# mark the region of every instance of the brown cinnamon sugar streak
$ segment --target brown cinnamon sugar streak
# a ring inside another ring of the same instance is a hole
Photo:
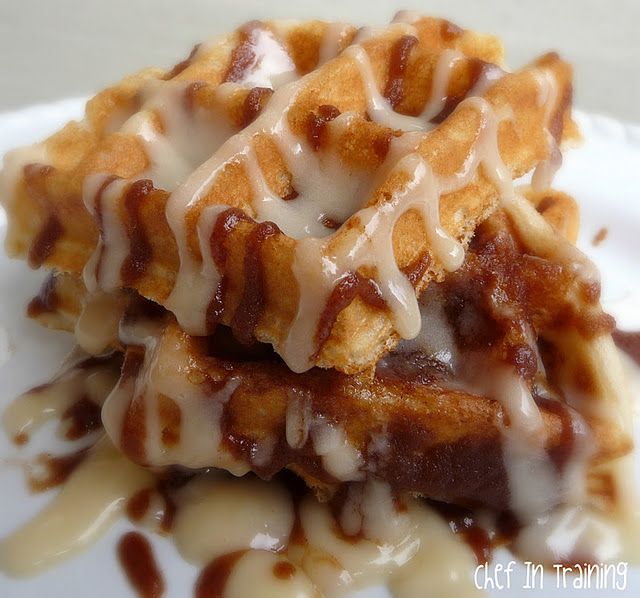
[[[337,107],[330,105],[322,105],[318,107],[317,114],[313,112],[309,113],[307,128],[307,140],[314,151],[318,151],[322,144],[324,132],[326,128],[326,124],[339,116],[340,112]]]
[[[395,43],[391,51],[387,80],[384,92],[384,96],[388,101],[392,108],[395,108],[402,100],[404,96],[404,80],[409,58],[411,51],[418,42],[417,37],[410,35],[406,35],[399,38]]]
[[[87,451],[85,449],[65,455],[41,454],[36,457],[34,465],[40,469],[44,469],[45,475],[36,475],[33,471],[33,465],[29,464],[25,465],[25,471],[27,483],[30,491],[34,493],[44,492],[64,484],[69,477],[78,466],[86,457]]]
[[[175,77],[181,73],[187,68],[191,65],[197,54],[200,48],[200,44],[196,44],[192,49],[188,57],[174,65],[174,67],[166,74],[165,79],[169,80]]]
[[[223,598],[225,586],[233,568],[236,563],[247,551],[242,550],[223,555],[217,558],[204,568],[197,580],[194,594],[196,598]]]
[[[28,254],[28,263],[33,268],[39,268],[52,253],[56,243],[62,237],[64,230],[57,214],[50,210],[43,224],[31,243]],[[54,166],[38,164],[29,164],[24,167],[24,179],[27,190],[36,199],[46,205],[46,187],[48,177],[55,172]]]
[[[243,26],[240,32],[241,39],[238,45],[234,48],[228,68],[224,78],[224,82],[237,82],[243,79],[256,60],[255,45],[256,32],[264,27],[259,21],[251,21]]]
[[[211,252],[214,262],[220,271],[224,273],[224,269],[228,255],[228,251],[226,245],[228,237],[232,234],[235,228],[242,222],[250,222],[251,220],[244,211],[236,208],[229,208],[219,215],[215,222],[211,236],[209,241]],[[207,308],[206,325],[209,332],[213,331],[224,314],[225,303],[226,279],[223,275],[212,299]]]
[[[146,451],[144,445],[147,436],[144,401],[138,400],[134,396],[131,408],[127,412],[122,424],[120,443],[124,452],[142,464],[146,458]],[[133,382],[143,366],[144,358],[144,348],[140,347],[129,348],[126,353],[122,368],[120,383]]]
[[[255,87],[250,90],[245,99],[243,106],[243,113],[242,126],[245,127],[249,125],[257,117],[273,94],[273,89],[262,87]]]
[[[282,233],[276,224],[270,222],[261,222],[251,232],[247,244],[244,263],[245,273],[245,281],[242,296],[232,322],[232,329],[236,337],[241,343],[249,345],[255,341],[255,330],[263,314],[265,296],[263,279],[265,266],[262,254],[262,246],[270,237]]]
[[[127,235],[129,239],[129,251],[126,261],[122,264],[121,273],[121,278],[124,286],[129,286],[137,279],[144,274],[151,259],[152,253],[151,245],[146,235],[141,218],[140,208],[143,201],[154,189],[152,181],[147,179],[134,182],[127,190],[124,199],[124,206],[127,216],[126,225]]]
[[[140,598],[161,598],[165,591],[165,583],[162,573],[157,564],[152,547],[147,539],[140,533],[133,531],[121,537],[117,546],[117,552],[119,560],[129,582]]]
[[[105,229],[103,210],[103,196],[110,185],[119,179],[114,174],[106,177],[97,190],[94,201],[96,222],[100,231],[101,235],[104,235],[104,227]],[[99,254],[95,272],[96,276],[96,280],[100,280],[100,276],[104,254],[104,247],[101,247],[100,254]]]

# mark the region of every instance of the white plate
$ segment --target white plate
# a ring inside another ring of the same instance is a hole
[[[640,127],[628,126],[609,119],[579,113],[577,119],[585,137],[585,145],[567,154],[555,186],[574,195],[582,205],[582,225],[580,244],[602,270],[604,306],[617,318],[621,327],[640,329],[640,279],[638,271],[638,256],[640,252]],[[68,335],[45,330],[24,317],[24,306],[37,290],[43,274],[31,272],[23,262],[10,261],[0,252],[0,410],[20,392],[47,379],[70,346]],[[37,578],[26,580],[15,580],[0,576],[0,597],[5,598],[90,596],[109,598],[132,594],[115,559],[115,541],[128,526],[123,520],[92,548]],[[39,140],[68,120],[81,115],[83,102],[79,98],[0,115],[0,155],[12,147]],[[51,498],[50,494],[30,496],[25,491],[20,470],[5,461],[18,453],[4,436],[0,434],[0,538],[36,513]],[[158,559],[165,573],[169,597],[189,596],[197,570],[183,562],[169,541],[156,538],[154,542]],[[621,595],[616,591],[556,589],[554,577],[546,577],[544,592],[523,589],[524,570],[518,567],[512,580],[510,591],[494,591],[494,596],[592,596]],[[640,568],[630,572],[627,591],[634,596],[640,588]],[[600,246],[594,247],[590,241],[601,227],[609,228],[609,236]],[[370,597],[386,595],[383,590],[367,590],[357,595]],[[0,209],[0,236],[4,237],[5,219]],[[512,558],[506,552],[498,554],[498,562],[507,562]]]

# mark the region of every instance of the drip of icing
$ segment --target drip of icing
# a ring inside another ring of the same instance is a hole
[[[73,473],[61,491],[45,509],[33,519],[4,539],[0,545],[0,569],[11,576],[28,576],[36,574],[91,545],[108,530],[124,507],[127,498],[150,483],[152,475],[131,463],[107,440],[103,439],[92,450],[87,458]]]
[[[510,424],[502,423],[504,465],[509,483],[511,509],[524,521],[530,521],[541,513],[546,512],[562,498],[564,486],[544,447],[544,427],[542,417],[525,380],[521,378],[513,367],[505,364],[493,363],[488,368],[486,357],[482,354],[459,355],[454,345],[451,349],[440,348],[439,352],[455,355],[454,379],[453,386],[465,389],[476,395],[490,397],[500,403]],[[585,459],[571,459],[575,467],[567,481],[584,481]]]
[[[548,258],[568,266],[575,272],[582,283],[589,286],[600,283],[600,276],[597,268],[593,262],[581,251],[577,247],[555,232],[553,228],[526,198],[515,192],[511,201],[505,202],[503,207],[508,213],[517,229],[522,241],[529,250],[542,257]]]
[[[92,355],[99,355],[108,350],[114,348],[118,338],[118,330],[120,321],[123,315],[126,304],[126,295],[119,293],[106,293],[98,291],[88,295],[84,303],[82,310],[75,323],[74,335],[77,343],[83,350]]]
[[[327,24],[319,50],[319,57],[317,66],[321,66],[338,55],[342,46],[344,40],[349,33],[353,30],[353,26],[347,23],[335,22]]]
[[[433,284],[420,296],[420,305],[421,325],[419,334],[414,338],[401,341],[394,352],[401,354],[409,354],[417,352],[421,352],[447,365],[451,372],[457,371],[461,359],[456,344],[454,332],[447,318],[444,307],[445,298],[441,287],[437,284]]]
[[[465,59],[464,55],[455,49],[446,49],[440,53],[434,68],[430,96],[419,116],[408,116],[396,112],[387,100],[379,91],[369,58],[364,48],[358,45],[352,45],[345,51],[354,61],[358,66],[361,78],[367,94],[368,114],[374,121],[394,129],[399,129],[405,131],[427,131],[435,128],[431,121],[444,109],[447,100],[449,83],[452,72],[458,62]],[[480,96],[504,74],[499,67],[483,69],[481,76],[472,89],[467,93],[467,97]]]
[[[419,330],[419,313],[414,289],[409,281],[397,266],[393,250],[392,233],[398,218],[408,209],[419,208],[425,218],[428,238],[434,243],[434,251],[441,250],[438,257],[448,262],[452,270],[462,262],[462,249],[439,225],[438,208],[439,195],[429,167],[417,154],[412,154],[399,163],[398,169],[412,173],[413,179],[404,189],[381,207],[373,207],[362,210],[356,216],[363,231],[357,240],[344,247],[335,247],[320,239],[313,238],[301,240],[298,245],[293,266],[294,273],[299,281],[300,294],[298,312],[291,326],[288,337],[279,352],[293,371],[302,372],[311,366],[310,358],[315,349],[315,333],[319,316],[332,290],[343,276],[364,266],[375,268],[381,293],[395,317],[395,324],[402,337],[415,336]]]
[[[219,216],[228,209],[228,205],[213,205],[205,209],[198,220],[197,227],[198,241],[202,258],[201,264],[197,263],[191,255],[188,248],[179,244],[180,252],[180,265],[172,292],[166,302],[167,308],[175,314],[181,326],[186,332],[199,333],[206,331],[207,310],[218,288],[221,278],[211,252],[211,245],[210,240],[216,223]]]
[[[335,154],[327,152],[313,152],[306,141],[293,135],[289,128],[287,116],[292,99],[290,99],[279,122],[271,129],[281,154],[285,157],[288,169],[293,175],[292,183],[298,194],[294,201],[285,201],[268,191],[262,193],[262,200],[254,204],[258,220],[263,221],[267,220],[276,222],[284,233],[296,239],[310,236],[323,237],[332,232],[323,222],[328,218],[338,223],[344,222],[362,203],[368,188],[367,172],[350,172]],[[337,136],[350,127],[355,115],[345,112],[326,125],[328,136]],[[332,187],[331,192],[327,192],[328,180]]]
[[[422,18],[424,18],[424,14],[419,11],[413,10],[405,10],[397,11],[391,23],[403,23],[412,25],[413,24]]]
[[[141,439],[144,453],[142,459],[157,466],[166,466],[178,463],[186,467],[195,468],[213,466],[223,468],[237,475],[242,475],[248,471],[249,466],[234,459],[224,448],[222,440],[221,420],[225,406],[240,383],[239,379],[231,377],[220,382],[214,390],[208,384],[204,376],[198,378],[194,372],[190,374],[189,353],[171,339],[165,339],[161,333],[160,324],[139,319],[136,323],[121,324],[120,339],[124,345],[145,347],[144,360],[135,381],[123,376],[105,402],[102,413],[105,429],[117,445],[126,440],[121,438],[124,422],[132,401],[142,402],[145,420],[144,435]],[[170,400],[175,414],[175,432],[178,436],[176,443],[166,443],[163,437],[163,428],[158,406],[161,395],[165,401]]]
[[[182,489],[178,498],[179,507],[173,529],[174,541],[179,552],[187,561],[198,564],[205,564],[224,554],[246,549],[280,551],[286,547],[294,520],[293,504],[289,493],[276,482],[267,483],[253,478],[230,478],[215,474],[195,479]]]
[[[447,100],[449,83],[452,71],[456,63],[466,58],[463,54],[455,50],[447,49],[441,53],[436,64],[433,76],[432,85],[431,96],[418,119],[424,123],[428,123],[444,109]],[[467,95],[471,96],[474,95],[473,90]]]
[[[323,244],[316,239],[331,232],[325,227],[326,217],[342,221],[361,205],[366,182],[345,171],[336,156],[319,157],[291,133],[288,123],[288,111],[305,79],[276,90],[266,110],[249,126],[228,140],[208,161],[203,164],[171,195],[166,208],[167,220],[176,238],[180,260],[180,267],[174,288],[166,303],[186,332],[203,335],[206,329],[203,315],[218,286],[209,286],[209,293],[199,294],[201,300],[193,315],[188,290],[200,276],[200,264],[189,248],[186,220],[188,211],[204,198],[218,175],[230,163],[241,161],[253,186],[253,205],[258,221],[273,220],[285,234],[295,238],[313,237],[298,250],[298,255],[318,253]],[[285,201],[271,191],[260,168],[253,146],[253,137],[260,133],[267,133],[275,140],[289,167],[298,196],[295,201]],[[385,112],[385,124],[391,124],[387,118],[410,118],[395,113],[380,95],[375,84],[366,52],[359,46],[352,46],[348,49],[366,72],[363,77],[368,97]],[[437,66],[432,101],[427,102],[427,115],[440,109],[450,70],[458,56],[445,52]],[[438,207],[429,202],[421,205],[431,205],[431,210],[422,209],[433,231],[434,252],[453,252],[451,260],[461,261],[461,251],[435,221],[434,214]],[[501,164],[496,139],[482,142],[496,155],[485,155],[485,162],[496,167],[492,176],[503,187],[512,182],[509,173]],[[375,228],[380,220],[395,223],[397,218],[388,207],[362,212],[361,216],[370,220],[361,224],[370,229]],[[477,98],[477,106],[483,117],[483,127],[498,132],[489,104]],[[448,182],[442,186],[442,191],[455,190],[468,176],[467,172],[458,173],[453,185]],[[343,115],[328,125],[335,130],[348,125],[351,115]],[[411,130],[424,129],[423,122],[418,128],[407,122],[397,123],[402,128]],[[326,180],[331,180],[336,193],[326,193]],[[401,281],[399,294],[406,295],[408,282]],[[302,367],[308,368],[309,351],[297,360],[308,362]],[[389,294],[396,303],[404,299],[395,299],[396,292],[394,288]],[[415,325],[417,309],[412,309],[412,320]],[[322,305],[316,300],[316,318]],[[208,263],[209,271],[215,271],[215,264]],[[425,171],[428,167],[424,162],[418,168]],[[324,264],[323,269],[331,268],[331,264]],[[421,174],[422,179],[434,179]],[[480,138],[491,137],[489,132]],[[376,104],[377,96],[382,99]],[[409,303],[415,306],[415,299]]]
[[[560,500],[562,488],[554,467],[542,444],[543,437],[539,437],[538,443],[533,439],[527,439],[516,426],[509,428],[503,429],[503,458],[509,484],[510,498],[510,506],[519,519],[526,522],[533,520],[542,513],[548,512]],[[507,396],[497,397],[509,404],[511,397]]]
[[[383,582],[396,570],[410,561],[420,549],[420,540],[415,534],[415,525],[406,514],[398,514],[395,509],[385,510],[383,514],[387,519],[387,525],[393,532],[391,537],[355,540],[341,536],[337,530],[329,508],[308,496],[300,505],[299,510],[301,523],[308,545],[301,557],[292,552],[294,562],[300,560],[306,573],[325,596],[343,595],[348,591]]]
[[[221,110],[212,112],[193,105],[186,99],[194,84],[188,83],[150,81],[143,91],[144,104],[143,109],[153,112],[161,118],[165,136],[179,156],[183,157],[189,167],[188,174],[214,152],[234,131],[228,120]],[[166,189],[174,189],[186,176],[177,177],[175,181],[162,185]],[[160,160],[157,164],[162,164],[165,160]]]
[[[193,84],[188,82],[162,81],[153,80],[146,83],[141,92],[143,108],[124,123],[121,132],[138,136],[144,144],[150,162],[148,170],[139,174],[138,179],[150,178],[156,187],[171,190],[178,186],[192,171],[217,149],[234,131],[223,113],[211,113],[191,104],[187,98]],[[85,284],[90,291],[99,287],[105,290],[113,290],[119,287],[121,268],[130,251],[130,244],[120,213],[121,195],[127,185],[127,181],[120,180],[109,182],[109,175],[95,174],[87,177],[84,182],[83,199],[89,212],[103,222],[99,243],[84,269]],[[162,131],[158,130],[154,118],[160,118]],[[100,280],[96,280],[98,268],[100,273]]]
[[[523,522],[532,522],[560,501],[578,504],[585,501],[585,474],[592,452],[590,436],[582,419],[575,413],[571,413],[574,444],[570,458],[560,474],[545,450],[543,419],[527,384],[512,366],[492,361],[489,368],[484,353],[463,352],[457,347],[455,336],[444,310],[444,296],[437,285],[433,285],[421,296],[422,332],[416,339],[402,342],[398,347],[399,352],[418,351],[447,364],[454,378],[446,384],[450,387],[460,389],[475,395],[491,397],[502,405],[509,422],[502,425],[504,462],[509,484],[511,508]],[[533,330],[527,335],[533,339]]]
[[[94,365],[87,361],[87,355],[76,349],[69,356],[62,367],[60,373],[49,383],[31,390],[18,397],[7,407],[2,416],[2,426],[10,438],[27,437],[37,431],[47,422],[60,417],[69,408],[82,399],[86,398],[98,405],[102,405],[117,380],[117,368],[114,363],[103,359]]]
[[[307,442],[309,436],[309,432],[313,419],[312,407],[310,397],[301,392],[293,391],[289,392],[289,399],[287,404],[286,419],[286,439],[289,446],[295,449],[301,449]]]
[[[343,429],[339,425],[329,422],[315,420],[312,426],[311,432],[315,453],[321,457],[325,470],[335,478],[342,481],[355,481],[364,479],[365,474],[362,470],[363,462],[361,454],[350,443]]]
[[[127,181],[120,179],[114,179],[110,175],[100,174],[95,174],[87,176],[83,183],[83,201],[87,210],[100,225],[100,236],[98,242],[83,271],[83,278],[85,285],[91,293],[99,288],[109,291],[116,290],[120,285],[120,272],[122,264],[129,254],[130,248],[129,239],[119,211],[120,207],[120,200],[122,193],[127,186]]]
[[[431,509],[414,499],[408,506],[408,512],[416,528],[415,534],[420,540],[420,548],[412,559],[403,567],[397,570],[389,580],[388,587],[393,596],[397,598],[414,598],[423,596],[426,587],[432,595],[444,598],[468,598],[481,596],[485,593],[474,584],[472,572],[475,570],[476,562],[472,551],[458,536],[451,534],[447,523]]]
[[[556,105],[558,97],[558,86],[555,77],[548,71],[544,69],[539,69],[534,72],[539,84],[540,88],[539,106],[545,106],[545,114],[544,121],[546,124],[545,131],[547,142],[549,157],[535,168],[532,178],[532,186],[535,191],[543,191],[551,186],[555,175],[562,164],[562,155],[557,142],[553,135],[548,128],[552,113]]]
[[[367,111],[372,120],[391,128],[407,131],[418,131],[430,128],[428,122],[420,117],[412,117],[395,112],[389,103],[382,95],[379,90],[368,55],[364,48],[359,45],[352,45],[344,51],[344,54],[350,56],[358,67],[367,96]]]
[[[211,113],[191,104],[187,98],[193,85],[189,82],[177,81],[160,81],[152,80],[147,82],[141,93],[143,102],[141,110],[124,123],[120,132],[137,135],[144,143],[150,162],[148,170],[137,178],[150,178],[156,187],[172,190],[179,184],[232,134],[233,130],[226,117],[221,113]],[[153,118],[160,118],[162,130],[158,130]]]
[[[567,555],[583,555],[585,546],[592,549],[593,561],[623,561],[636,565],[640,564],[640,510],[635,482],[637,472],[636,455],[632,453],[598,467],[597,473],[605,476],[609,475],[614,485],[613,489],[615,504],[612,511],[602,513],[598,509],[570,496],[570,505],[548,516],[540,518],[524,529],[516,539],[517,550],[536,555],[543,563]],[[605,398],[605,408],[596,415],[611,420],[631,434],[634,417],[631,400],[640,388],[635,378],[625,377],[630,384],[627,390],[616,387],[617,406]],[[624,380],[625,376],[611,344],[607,338],[606,347],[590,347],[591,351],[600,355],[607,367],[600,366],[612,380]],[[589,446],[582,449],[585,458],[589,458]],[[630,363],[634,374],[639,369]],[[580,439],[581,445],[586,443]]]
[[[507,73],[502,68],[497,65],[490,63],[484,63],[479,77],[472,89],[468,92],[467,97],[482,96],[498,81]],[[505,108],[512,112],[511,106],[505,106]]]

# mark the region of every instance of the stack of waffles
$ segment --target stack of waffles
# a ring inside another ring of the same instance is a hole
[[[338,22],[250,22],[232,33],[199,46],[170,70],[148,69],[106,89],[88,102],[84,121],[71,123],[43,142],[7,154],[2,179],[2,200],[8,215],[7,251],[51,272],[28,314],[47,326],[72,331],[83,351],[121,369],[114,387],[99,404],[106,437],[125,456],[144,468],[214,468],[270,479],[286,468],[303,480],[321,502],[355,494],[354,489],[383,484],[392,496],[411,496],[483,511],[511,523],[513,548],[546,562],[612,558],[602,547],[629,508],[623,457],[632,449],[624,383],[611,335],[614,321],[601,310],[599,273],[575,246],[579,215],[574,199],[550,187],[564,147],[580,138],[571,117],[572,77],[570,65],[551,53],[512,73],[505,68],[500,41],[441,20],[404,12],[385,28],[358,28]],[[560,524],[577,531],[558,544],[547,540]]]

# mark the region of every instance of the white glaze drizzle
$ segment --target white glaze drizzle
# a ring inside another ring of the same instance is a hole
[[[189,106],[186,95],[193,82],[149,80],[141,90],[142,108],[122,125],[120,132],[137,136],[144,145],[149,161],[149,168],[135,178],[150,178],[155,187],[171,191],[180,185],[204,160],[210,156],[234,133],[234,129],[222,111],[205,111],[197,106]],[[107,291],[118,287],[120,269],[129,252],[128,241],[118,211],[124,182],[110,185],[103,195],[103,215],[105,227],[98,246],[85,268],[85,280],[89,289],[102,288]],[[253,31],[252,43],[256,55],[255,62],[240,81],[221,85],[216,91],[221,101],[238,89],[259,86],[274,87],[297,77],[294,64],[286,50],[269,29],[260,28]],[[89,212],[95,216],[95,193],[106,175],[92,175],[85,182],[83,198]],[[193,273],[183,282],[185,274],[178,273],[180,289],[197,283],[200,289],[211,282],[215,275],[208,266],[204,266],[201,273],[207,279],[196,282],[198,276]],[[101,254],[105,281],[96,281],[95,269]],[[155,118],[160,119],[163,130],[159,132]],[[204,309],[200,301],[200,316]],[[214,293],[218,283],[212,286]]]
[[[619,532],[611,518],[585,505],[566,505],[537,518],[517,534],[514,544],[515,550],[540,563],[559,563],[568,562],[587,554],[592,562],[609,562],[621,556],[620,547]]]
[[[281,85],[297,78],[296,67],[292,59],[280,39],[266,26],[253,28],[249,34],[254,56],[253,62],[240,79],[236,82],[247,88],[256,87],[265,87],[274,89]]]
[[[6,434],[13,439],[22,436],[29,437],[49,421],[60,418],[67,409],[83,398],[87,398],[100,407],[114,386],[117,379],[117,368],[114,363],[102,362],[87,367],[82,364],[90,356],[78,349],[74,349],[60,368],[60,372],[46,385],[32,389],[21,395],[8,405],[2,415],[2,425]]]
[[[188,244],[185,220],[190,209],[204,198],[219,173],[230,163],[241,162],[253,186],[253,207],[258,221],[272,220],[288,235],[295,238],[324,236],[330,232],[324,225],[327,217],[340,223],[362,204],[363,180],[346,171],[335,156],[320,157],[309,149],[304,141],[293,136],[288,126],[288,112],[304,81],[287,85],[276,91],[267,108],[253,124],[227,141],[214,156],[194,172],[185,183],[172,194],[167,204],[166,215],[177,242],[180,261],[180,269],[172,292],[166,303],[184,329],[193,334],[202,334],[206,331],[205,312],[218,285],[196,284],[199,289],[209,289],[209,293],[197,293],[198,303],[194,310],[189,289],[200,276],[201,262],[192,254]],[[407,117],[394,112],[378,90],[366,52],[361,46],[353,45],[348,50],[359,67],[371,109],[382,123],[408,130],[424,130],[427,124],[426,119],[440,112],[444,104],[450,71],[461,56],[453,51],[444,51],[436,65],[431,99],[427,102],[422,118]],[[293,201],[285,201],[272,192],[265,180],[253,148],[253,136],[265,132],[275,141],[293,176],[293,184],[299,196]],[[328,127],[334,130],[348,125],[351,115],[342,115]],[[215,272],[215,265],[203,255],[205,267],[209,272]],[[326,193],[327,180],[340,192]],[[447,239],[436,226],[434,240]],[[477,84],[484,90],[487,86],[486,82]],[[372,221],[377,221],[377,214],[370,214]],[[299,359],[304,360],[311,354],[307,352]],[[400,286],[407,287],[406,280]]]
[[[162,325],[156,322],[141,319],[133,323],[123,323],[120,328],[120,340],[126,346],[145,347],[144,359],[139,373],[134,380],[126,379],[120,381],[105,402],[101,413],[105,429],[116,445],[120,445],[124,420],[133,401],[140,401],[144,404],[145,424],[146,433],[143,440],[145,462],[159,467],[177,464],[190,468],[211,467],[222,468],[241,476],[249,470],[250,465],[237,460],[223,447],[222,440],[221,420],[224,407],[240,384],[239,378],[229,377],[216,392],[207,387],[204,375],[192,371],[188,348],[181,344],[182,340],[162,333]],[[159,408],[160,395],[174,402],[180,414],[179,430],[180,438],[176,444],[168,445],[163,441]]]
[[[409,35],[417,37],[417,30],[410,24],[397,22],[393,22],[388,25],[383,27],[369,26],[364,26],[359,28],[352,42],[354,44],[360,44],[373,38],[376,37],[387,34],[395,35],[399,37],[402,35]]]
[[[220,108],[214,111],[205,110],[197,105],[190,105],[187,99],[187,93],[192,83],[188,82],[162,81],[150,81],[144,88],[142,93],[143,103],[140,114],[149,118],[153,115],[160,118],[163,129],[162,137],[151,134],[148,140],[143,132],[151,163],[146,176],[152,179],[156,187],[171,190],[177,186],[233,133],[234,129]],[[123,132],[128,131],[128,123],[124,123]]]
[[[119,210],[121,196],[128,183],[122,179],[110,180],[110,175],[100,174],[95,174],[87,176],[83,183],[83,201],[88,212],[97,222],[99,213],[102,219],[102,225],[97,245],[94,249],[83,270],[83,280],[88,292],[94,292],[100,289],[107,291],[113,291],[119,288],[121,268],[130,251],[130,242]]]
[[[370,479],[363,488],[353,490],[358,497],[355,504],[347,506],[363,537],[356,541],[350,541],[336,534],[333,519],[328,508],[309,497],[303,500],[300,506],[300,519],[308,544],[303,551],[294,546],[289,549],[289,557],[301,567],[326,597],[342,596],[351,591],[374,584],[387,584],[396,598],[416,598],[423,595],[426,587],[439,589],[442,596],[472,596],[480,593],[474,587],[471,577],[474,561],[470,549],[452,535],[445,521],[418,500],[406,497],[407,509],[404,513],[396,510],[387,485]],[[438,547],[438,557],[432,549],[436,543]]]
[[[438,58],[434,71],[430,98],[419,116],[408,116],[396,112],[380,92],[372,68],[367,52],[362,46],[355,44],[346,49],[344,53],[350,56],[358,67],[364,88],[367,94],[368,113],[373,121],[388,127],[405,131],[425,131],[434,128],[429,121],[442,110],[446,101],[450,75],[456,63],[465,57],[456,50],[448,49],[443,51]]]
[[[131,463],[106,439],[102,439],[73,473],[60,492],[44,510],[6,538],[0,544],[0,570],[14,576],[30,576],[41,572],[48,568],[90,546],[108,530],[124,507],[125,500],[152,482],[152,474]]]
[[[325,470],[336,479],[342,481],[356,481],[364,479],[365,475],[363,468],[364,462],[361,454],[350,442],[341,426],[335,423],[327,421],[320,417],[315,417],[310,430],[315,453],[320,456]]]
[[[218,175],[229,163],[242,162],[253,187],[252,206],[258,221],[272,220],[288,235],[294,238],[327,236],[331,231],[324,226],[325,217],[341,223],[361,206],[368,190],[367,173],[358,176],[344,168],[337,156],[311,151],[306,142],[291,133],[288,122],[288,113],[298,92],[312,75],[276,90],[267,107],[254,123],[227,141],[208,161],[203,164],[171,195],[166,208],[167,219],[177,241],[180,267],[174,288],[166,303],[184,329],[193,334],[201,334],[206,331],[203,314],[217,287],[209,286],[209,295],[197,293],[200,300],[195,308],[189,290],[199,277],[200,263],[191,252],[187,240],[186,217],[189,210],[204,198]],[[424,130],[429,127],[428,120],[441,111],[444,105],[451,70],[462,55],[452,50],[443,51],[435,68],[431,97],[420,117],[409,117],[396,113],[379,93],[366,52],[361,46],[352,45],[345,51],[351,54],[360,71],[371,111],[376,112],[372,117],[388,126],[409,131]],[[293,201],[285,201],[273,193],[266,182],[253,148],[253,137],[265,132],[275,141],[293,176],[293,185],[299,196]],[[347,113],[327,124],[330,134],[339,135],[341,129],[349,127],[353,116]],[[216,268],[210,262],[206,267],[212,272]],[[327,193],[327,184],[331,185],[332,192]],[[442,237],[438,229],[435,240]],[[198,283],[198,288],[208,288]]]
[[[92,355],[99,355],[115,347],[118,339],[118,328],[126,306],[127,298],[124,293],[107,293],[97,290],[86,297],[81,311],[75,322],[74,331],[75,339],[80,348]]]
[[[547,69],[539,69],[533,72],[538,81],[540,89],[539,105],[545,106],[545,132],[547,143],[548,158],[539,164],[535,169],[531,179],[532,186],[535,191],[542,191],[550,187],[556,173],[562,164],[562,155],[557,142],[548,127],[553,110],[556,106],[558,98],[558,86],[555,77]]]
[[[321,66],[338,55],[340,51],[345,38],[353,30],[353,26],[347,23],[339,22],[332,22],[327,24],[319,50],[319,57],[317,66]]]
[[[392,20],[392,23],[403,23],[407,24],[412,25],[425,16],[422,12],[415,10],[408,10],[400,10],[396,12]]]
[[[409,182],[387,202],[365,208],[355,213],[350,220],[356,224],[349,235],[337,240],[333,236],[325,239],[309,238],[301,239],[298,243],[292,268],[299,284],[299,297],[298,310],[287,337],[277,349],[292,371],[301,372],[312,366],[311,357],[315,350],[315,335],[320,315],[332,290],[343,276],[364,267],[376,272],[375,281],[393,317],[395,328],[402,338],[413,338],[419,333],[421,322],[416,294],[412,286],[395,261],[392,240],[393,230],[398,219],[409,210],[416,210],[421,214],[432,254],[445,270],[452,271],[461,266],[464,256],[462,246],[441,226],[439,218],[440,197],[464,187],[471,181],[480,165],[498,190],[502,200],[507,202],[514,192],[510,174],[501,159],[497,143],[498,123],[489,104],[481,98],[469,98],[460,105],[477,109],[481,117],[480,133],[462,169],[449,177],[436,177],[419,153],[410,153],[399,160],[388,172],[405,172],[410,178]],[[390,160],[395,160],[396,152],[390,152]]]
[[[343,219],[357,208],[363,200],[362,188],[366,185],[366,173],[355,174],[344,168],[337,156],[323,155],[312,151],[305,141],[293,135],[288,126],[288,111],[306,78],[276,90],[267,107],[255,121],[241,132],[229,139],[212,158],[196,169],[189,179],[170,196],[166,209],[167,219],[176,238],[180,260],[180,268],[174,289],[166,302],[167,308],[173,312],[184,329],[193,334],[202,334],[204,329],[202,318],[198,322],[193,315],[203,314],[217,287],[209,287],[209,294],[199,295],[200,303],[196,310],[190,290],[203,268],[212,273],[218,270],[209,255],[202,254],[202,264],[193,256],[188,246],[185,219],[189,210],[205,196],[218,175],[230,163],[241,162],[253,187],[254,197],[252,204],[257,221],[274,220],[286,235],[298,238],[310,235],[325,236],[331,232],[323,223],[323,217]],[[253,138],[260,133],[268,133],[275,140],[293,175],[293,185],[300,195],[294,201],[285,201],[270,189],[261,170],[253,145]],[[350,121],[351,115],[345,114],[328,124],[329,135],[337,135]],[[329,179],[336,185],[334,193],[326,193],[326,184]],[[203,240],[199,233],[199,242],[202,247]]]
[[[560,520],[560,530],[567,535],[566,536],[565,540],[569,541],[573,540],[577,537],[581,537],[584,532],[585,528],[583,523],[575,523],[576,517],[581,516],[581,509],[575,510],[575,509],[568,512],[554,514],[553,517],[557,516]],[[597,536],[601,539],[595,543],[595,547],[599,547],[600,551],[598,554],[610,556],[616,553],[614,551],[609,549],[611,545],[609,541],[605,542],[601,541],[603,537],[611,537],[606,535]],[[558,549],[553,545],[549,545],[549,538],[548,529],[545,536],[546,548],[547,550],[550,546],[553,550],[560,550],[559,554],[563,554],[562,549]],[[539,526],[544,527],[547,523],[548,519],[541,522],[537,522]],[[591,530],[594,524],[594,520],[588,520],[589,529]],[[554,529],[553,533],[558,534],[559,532],[556,524],[554,524],[553,529]],[[513,394],[515,396],[520,393],[509,393],[509,395]],[[569,521],[569,527],[564,526]],[[595,525],[598,529],[597,521],[596,521]]]
[[[319,593],[305,573],[301,569],[296,567],[283,555],[279,555],[262,550],[248,550],[235,564],[225,585],[223,598],[245,598],[249,596],[256,598],[321,598]],[[284,563],[292,567],[285,578],[277,577],[273,572]]]

